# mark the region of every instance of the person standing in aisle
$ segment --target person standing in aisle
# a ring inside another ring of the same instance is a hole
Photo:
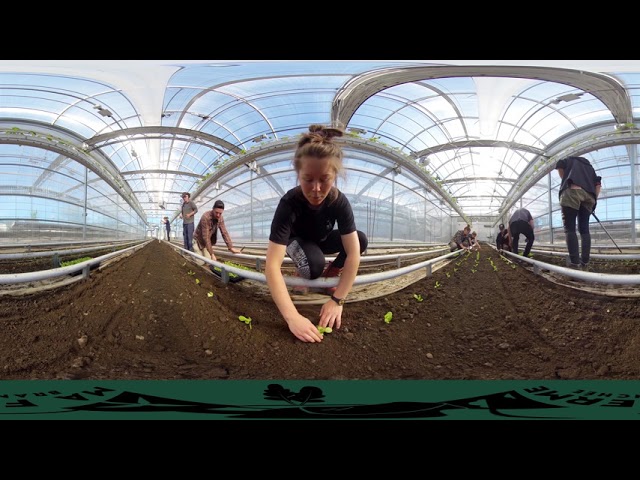
[[[239,249],[234,248],[232,241],[225,224],[223,216],[224,208],[224,202],[220,200],[216,200],[213,205],[213,209],[206,212],[202,215],[194,233],[194,241],[193,246],[195,253],[215,261],[217,260],[212,248],[217,242],[217,232],[219,230],[226,245],[229,251],[235,254],[240,253]]]
[[[320,125],[311,125],[308,132],[302,134],[298,142],[293,161],[299,185],[289,190],[280,200],[273,217],[266,256],[265,275],[273,300],[294,336],[304,342],[320,342],[323,337],[317,326],[340,329],[345,300],[351,289],[359,268],[361,254],[366,250],[368,243],[366,235],[357,229],[351,205],[348,199],[335,185],[338,176],[343,173],[343,150],[332,138],[344,135],[344,130]],[[281,268],[286,253],[293,260],[298,276],[307,279],[315,279],[319,277],[339,277],[338,286],[330,290],[330,299],[321,307],[318,326],[314,325],[308,318],[298,312],[288,292]],[[325,254],[337,254],[334,261],[325,268]]]
[[[166,240],[169,241],[170,241],[170,235],[171,227],[170,222],[167,216],[164,216],[161,222],[165,224],[166,236]]]
[[[559,191],[559,197],[564,230],[570,261],[569,267],[588,269],[590,257],[591,241],[589,225],[590,216],[595,210],[601,189],[601,177],[597,175],[592,165],[585,157],[568,157],[558,161],[555,167],[561,180]],[[578,243],[576,228],[576,218],[578,225],[578,230],[580,234],[581,252]]]
[[[186,192],[181,193],[182,202],[180,218],[183,220],[183,228],[184,248],[189,251],[193,251],[194,220],[195,213],[197,213],[198,209],[195,203],[190,200],[190,193]]]
[[[519,237],[521,234],[525,235],[527,242],[524,250],[521,256],[528,257],[534,241],[534,221],[530,212],[525,208],[520,208],[514,212],[509,221],[508,232],[508,236],[511,242],[511,251],[517,255],[518,255],[518,249]]]

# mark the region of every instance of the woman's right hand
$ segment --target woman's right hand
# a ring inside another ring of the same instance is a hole
[[[298,314],[292,318],[287,321],[290,330],[300,341],[313,343],[322,341],[322,337],[316,325],[315,325],[308,319],[302,315]]]

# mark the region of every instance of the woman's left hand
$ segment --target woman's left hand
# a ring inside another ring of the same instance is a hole
[[[341,326],[341,317],[343,310],[343,306],[339,305],[331,299],[323,305],[320,311],[320,315],[319,326],[323,327],[327,327],[339,329]]]

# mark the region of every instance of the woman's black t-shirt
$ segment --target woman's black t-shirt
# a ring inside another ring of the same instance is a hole
[[[346,196],[338,190],[338,195],[334,202],[327,197],[321,205],[315,208],[311,206],[302,193],[301,188],[297,186],[287,192],[280,200],[273,218],[269,240],[277,244],[288,245],[290,237],[299,237],[306,240],[318,242],[325,240],[327,236],[334,228],[336,221],[341,235],[345,235],[356,231],[355,221],[351,205]]]

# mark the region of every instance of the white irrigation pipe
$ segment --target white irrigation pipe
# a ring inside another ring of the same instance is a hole
[[[423,262],[383,272],[370,274],[358,275],[355,280],[353,286],[358,285],[374,283],[390,279],[407,274],[420,269],[426,269],[427,276],[431,276],[431,266],[435,263],[439,262],[447,258],[457,256],[464,251],[458,250]],[[178,250],[190,255],[196,259],[221,269],[221,278],[224,283],[228,283],[229,279],[229,272],[245,278],[261,282],[266,284],[266,275],[258,272],[245,270],[240,268],[234,267],[218,261],[214,261],[210,259],[189,251],[181,247],[173,246]],[[312,280],[309,280],[298,277],[284,275],[285,285],[292,286],[306,286],[314,288],[319,287],[324,288],[337,286],[339,281],[339,277],[324,277]],[[386,255],[382,257],[395,258],[397,255]]]
[[[0,260],[33,258],[53,256],[55,255],[62,256],[80,253],[117,248],[128,245],[137,244],[141,242],[128,242],[128,243],[117,245],[104,245],[96,247],[87,247],[79,249],[61,250],[37,251],[39,252],[0,254]]]
[[[640,274],[608,274],[592,272],[588,272],[550,264],[519,255],[508,251],[503,250],[501,254],[523,262],[531,263],[534,267],[534,273],[538,274],[543,269],[555,272],[573,278],[590,282],[598,282],[612,284],[640,285]]]
[[[30,252],[32,248],[48,247],[55,246],[81,245],[84,244],[95,244],[98,242],[95,240],[85,240],[83,241],[50,242],[26,244],[20,244],[17,247],[15,243],[13,243],[11,245],[0,242],[0,250],[5,249],[10,249],[23,248]],[[141,240],[124,240],[108,242],[102,242],[102,244],[106,244],[110,246],[126,244],[145,241],[145,239]]]
[[[366,263],[381,260],[389,260],[398,259],[398,265],[401,258],[408,258],[449,251],[449,246],[430,250],[426,250],[415,252],[398,253],[379,255],[361,255],[361,263]],[[216,253],[223,255],[229,255],[235,258],[247,259],[256,261],[256,270],[261,270],[261,263],[266,261],[266,256],[246,254],[232,254],[225,251],[216,249]],[[293,260],[288,257],[285,257],[283,263],[292,264]],[[190,253],[188,251],[175,245],[171,245],[175,248],[178,248],[186,253]],[[334,260],[336,257],[329,256],[325,258],[330,261]]]
[[[640,254],[596,254],[592,253],[589,257],[596,259],[603,259],[615,261],[620,260],[640,260]],[[531,249],[531,253],[537,253],[545,255],[567,257],[568,255],[565,247],[565,252],[546,250]]]
[[[127,252],[133,250],[141,248],[150,242],[146,242],[126,249],[111,253],[69,266],[54,268],[46,270],[13,274],[0,274],[0,285],[7,284],[14,284],[38,281],[66,275],[82,270],[82,278],[87,278],[91,267],[109,259]]]

